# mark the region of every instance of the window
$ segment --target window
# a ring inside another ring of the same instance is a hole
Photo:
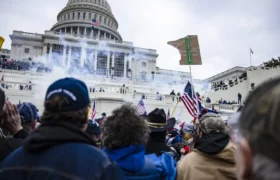
[[[99,21],[101,24],[102,20],[102,16],[99,17]]]
[[[98,4],[100,5],[100,0],[98,0]]]
[[[91,16],[92,16],[90,12],[88,18],[89,16],[89,20],[91,20]]]
[[[70,20],[70,14],[68,14],[68,20]]]
[[[83,19],[87,18],[86,17],[86,13],[84,11],[83,15]]]
[[[72,14],[72,19],[75,19],[75,13]]]
[[[80,11],[78,14],[78,19],[80,19]]]
[[[142,62],[142,67],[146,67],[146,62]]]
[[[25,48],[24,51],[26,54],[29,54],[30,49],[29,48]]]
[[[110,26],[110,20],[108,20],[108,26]]]
[[[95,20],[97,20],[97,14],[95,14],[94,17]]]
[[[107,20],[108,19],[104,18],[104,24],[107,24]]]

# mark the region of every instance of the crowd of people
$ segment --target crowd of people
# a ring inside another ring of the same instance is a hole
[[[65,78],[56,81],[47,88],[44,103],[44,112],[40,115],[35,105],[29,102],[25,102],[14,105],[6,99],[4,91],[0,89],[0,179],[106,179],[137,179],[155,180],[216,179],[220,180],[227,179],[265,179],[269,180],[280,179],[280,159],[278,154],[280,145],[279,132],[280,124],[278,120],[280,103],[280,79],[274,79],[258,87],[251,93],[246,101],[245,106],[226,123],[221,118],[218,114],[211,113],[204,108],[193,122],[184,122],[179,129],[175,129],[176,119],[167,117],[164,110],[157,108],[144,115],[137,115],[136,109],[133,105],[125,104],[113,110],[111,115],[107,116],[106,113],[102,113],[102,118],[88,120],[90,105],[88,89],[84,82],[73,78]]]
[[[277,58],[279,59],[275,59],[273,58],[269,61],[263,63],[264,67],[269,68],[275,68],[280,66],[280,57]]]
[[[239,77],[234,79],[230,79],[226,81],[214,82],[212,84],[212,89],[216,89],[215,90],[220,88],[225,89],[227,89],[229,85],[231,87],[237,84],[238,84],[238,78],[241,82],[243,78],[245,81],[247,78],[247,72],[244,72],[244,73],[239,76]]]
[[[30,71],[34,70],[36,72],[51,72],[51,68],[45,65],[41,62],[35,62],[31,60],[33,59],[19,60],[12,60],[14,59],[9,60],[1,58],[0,59],[0,67],[3,69],[15,70],[24,71]]]

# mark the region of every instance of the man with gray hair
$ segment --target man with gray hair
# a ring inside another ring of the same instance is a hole
[[[226,128],[224,122],[219,115],[212,113],[208,113],[200,118],[199,123],[198,132],[199,138],[195,143],[193,152],[186,155],[182,160],[177,167],[177,180],[192,179],[217,179],[221,180],[236,179],[235,172],[235,162],[234,155],[235,147],[231,142],[228,134],[226,134]]]
[[[237,173],[238,179],[273,180],[280,179],[280,120],[279,122],[280,114],[280,77],[266,82],[261,85],[252,92],[245,101],[245,105],[240,113],[230,119],[229,124],[234,128],[232,132],[231,137],[236,146],[236,151]]]

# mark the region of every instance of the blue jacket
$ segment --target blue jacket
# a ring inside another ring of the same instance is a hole
[[[176,178],[176,164],[177,164],[175,160],[174,160],[172,155],[168,153],[164,152],[161,152],[163,153],[159,156],[154,153],[152,154],[146,154],[145,157],[149,159],[155,164],[159,175],[161,180],[175,180]]]
[[[107,154],[109,158],[117,163],[123,171],[125,175],[126,179],[133,180],[159,180],[159,175],[158,175],[156,167],[149,159],[145,158],[145,148],[142,144],[138,146],[129,146],[124,148],[113,150],[104,149],[103,151]]]
[[[97,179],[99,180],[124,179],[123,173],[117,164],[113,163],[104,153],[93,146],[94,144],[90,136],[89,136],[73,125],[65,124],[50,124],[42,125],[31,134],[24,142],[24,146],[19,148],[9,155],[0,165],[0,179],[3,180],[10,179],[33,180],[59,179],[60,180],[78,180]]]

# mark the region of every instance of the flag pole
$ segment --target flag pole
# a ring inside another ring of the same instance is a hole
[[[173,111],[170,117],[173,117],[174,114],[178,105],[179,101],[178,100],[176,105],[177,106],[175,106]]]
[[[249,49],[250,55],[250,66],[252,66],[252,61],[251,56],[252,52],[251,54],[251,49]]]
[[[191,65],[189,65],[190,77],[190,81],[193,86],[192,81],[192,76]]]

